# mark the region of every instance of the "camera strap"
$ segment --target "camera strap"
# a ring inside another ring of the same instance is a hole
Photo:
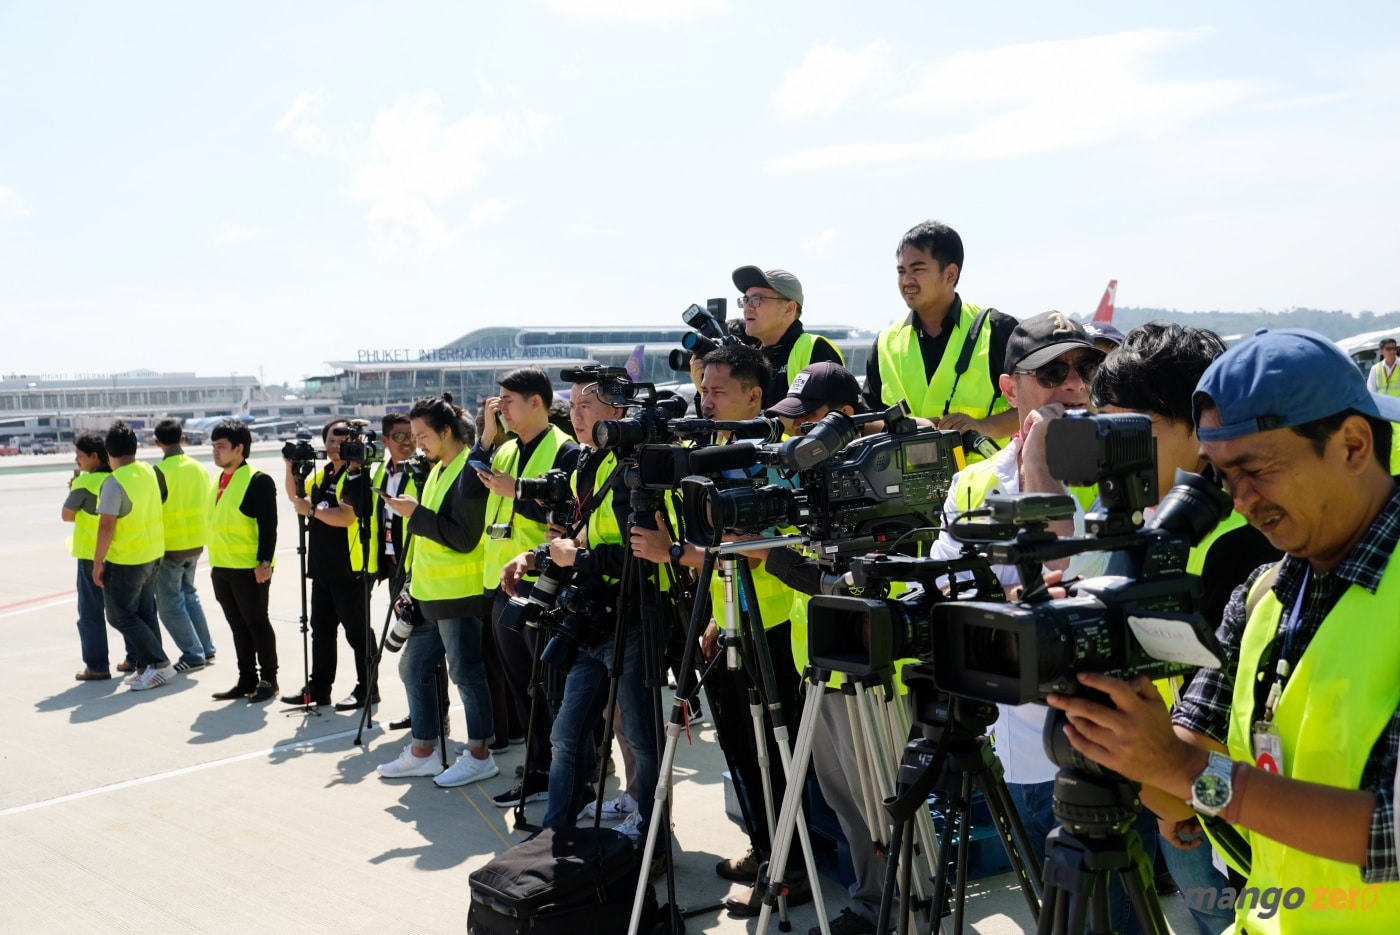
[[[598,507],[610,488],[616,469],[616,465],[600,485],[596,473],[593,479],[593,488],[585,501],[580,504],[575,513],[575,517],[566,530],[569,538],[573,538],[579,530],[587,526],[589,520]]]
[[[950,413],[951,404],[962,376],[968,369],[982,330],[991,312],[996,310],[991,308],[983,308],[975,317],[967,333],[955,365],[953,384],[946,401],[942,416],[946,416]],[[992,404],[987,411],[991,416],[991,410],[1000,394],[1000,389],[997,385],[992,398]]]

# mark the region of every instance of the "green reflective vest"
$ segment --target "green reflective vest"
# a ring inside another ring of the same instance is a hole
[[[949,413],[961,413],[979,420],[1005,411],[1010,407],[1004,396],[993,391],[990,368],[991,324],[984,322],[966,372],[955,381],[957,361],[970,328],[981,309],[963,300],[957,321],[949,337],[947,348],[931,380],[926,377],[917,331],[909,321],[900,321],[885,329],[877,338],[877,353],[883,403],[888,406],[906,399],[914,416],[937,419]],[[998,446],[1005,447],[1006,439],[997,439]]]
[[[75,515],[73,535],[69,538],[70,553],[77,559],[90,561],[94,559],[99,518],[96,514],[78,510]],[[101,472],[86,472],[73,479],[72,488],[90,491],[97,498],[100,494],[100,488],[109,475],[105,470]]]
[[[410,577],[410,593],[417,601],[436,602],[464,599],[483,593],[482,577],[483,549],[480,542],[468,553],[459,552],[419,534],[411,541],[407,561]],[[433,467],[425,483],[421,505],[435,512],[440,508],[448,489],[456,484],[467,461],[467,451],[461,451],[445,469],[440,462]]]
[[[357,517],[351,523],[346,532],[349,549],[349,561],[352,572],[357,574],[364,571],[364,556],[359,534],[359,521]],[[324,486],[328,473],[334,468],[329,463],[316,470],[307,481],[305,487],[307,497],[316,503]],[[371,534],[369,553],[369,574],[376,574],[378,569],[378,549]],[[344,503],[342,493],[348,471],[343,471],[336,481],[334,492],[338,503]],[[371,492],[371,501],[378,500]]]
[[[487,590],[499,588],[502,571],[507,563],[520,554],[543,543],[546,538],[547,524],[517,515],[514,500],[490,493],[487,500],[486,521],[488,529],[494,525],[509,524],[511,535],[502,539],[488,538],[484,545],[483,584]],[[492,458],[492,469],[517,477],[540,477],[552,467],[560,447],[570,440],[568,434],[550,424],[523,468],[518,464],[520,451],[518,440],[513,438],[501,445]]]
[[[145,462],[136,461],[113,470],[112,475],[122,487],[132,504],[132,509],[125,517],[118,517],[109,550],[104,561],[124,565],[141,565],[162,558],[165,551],[160,490],[154,469]]]
[[[751,568],[755,593],[758,600],[759,610],[765,630],[789,621],[794,603],[794,591],[767,572],[763,565]],[[725,592],[723,576],[717,559],[710,587],[712,616],[721,630],[726,627],[724,603]],[[738,568],[734,579],[736,608],[742,613],[745,604],[739,592]],[[736,556],[742,561],[747,561],[747,557],[740,553]]]
[[[1358,790],[1366,760],[1400,704],[1400,642],[1392,633],[1400,600],[1400,569],[1392,557],[1374,595],[1353,583],[1323,622],[1288,679],[1273,716],[1281,739],[1284,774],[1289,778]],[[1297,932],[1315,933],[1400,932],[1400,883],[1364,884],[1359,867],[1314,856],[1241,828],[1253,851],[1247,887],[1303,888],[1307,898],[1301,909],[1280,909],[1269,919],[1257,908],[1240,907],[1236,926],[1252,933]],[[1271,589],[1259,597],[1243,633],[1231,707],[1227,744],[1231,758],[1253,763],[1252,722],[1255,716],[1255,684],[1265,657],[1286,612]],[[1319,891],[1354,893],[1367,909],[1310,909]]]
[[[250,482],[259,472],[245,462],[234,471],[221,495],[217,483],[213,485],[206,505],[209,518],[208,556],[211,567],[235,569],[249,569],[258,566],[257,552],[259,531],[257,520],[242,513],[241,507]]]
[[[959,512],[981,508],[988,496],[1004,492],[997,489],[999,478],[994,469],[995,462],[985,460],[970,464],[954,476],[949,495]],[[1085,509],[1097,498],[1097,486],[1085,487],[1069,487],[1067,492]]]
[[[1394,372],[1388,377],[1385,372],[1384,364],[1379,362],[1372,367],[1372,376],[1378,393],[1389,396],[1400,396],[1400,364],[1396,367]],[[1390,461],[1390,474],[1395,475],[1400,474],[1400,423],[1392,423],[1392,443]]]
[[[789,385],[798,372],[810,365],[812,355],[818,336],[804,331],[796,340],[790,350],[786,365],[786,372]],[[844,355],[836,348],[837,359],[844,366]]]
[[[378,536],[384,527],[384,506],[381,498],[377,495],[372,495],[371,526]],[[386,488],[387,459],[377,464],[372,475],[371,488]],[[412,473],[405,473],[403,483],[396,496],[418,496],[419,492]],[[406,559],[406,543],[409,538],[406,521],[403,525],[405,543],[395,543],[396,554]]]
[[[213,483],[206,469],[198,462],[183,453],[164,458],[156,467],[166,480],[167,497],[163,505],[165,548],[167,552],[199,548],[208,543],[209,501]]]
[[[608,450],[599,463],[595,473],[593,491],[607,490],[580,526],[578,533],[586,537],[587,547],[591,548],[602,544],[623,545],[624,541],[613,508],[614,498],[610,483],[617,466],[615,454]],[[569,479],[576,498],[578,494],[577,484],[578,476],[576,471]],[[609,575],[600,575],[607,584],[615,584],[618,579]],[[584,501],[591,498],[591,494]]]

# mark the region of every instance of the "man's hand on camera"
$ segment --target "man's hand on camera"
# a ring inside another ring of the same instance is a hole
[[[503,498],[512,500],[516,498],[516,478],[509,474],[494,469],[489,472],[477,470],[477,475],[483,484],[493,493]]]
[[[1204,842],[1204,833],[1198,818],[1194,816],[1183,820],[1174,820],[1157,817],[1160,835],[1172,846],[1182,850],[1192,850],[1201,846]]]
[[[961,433],[972,431],[985,434],[982,423],[968,415],[963,413],[949,413],[949,414],[933,421],[939,430],[954,431]]]
[[[1021,433],[1023,438],[1020,460],[1026,483],[1022,488],[1023,492],[1063,492],[1064,486],[1049,475],[1047,464],[1046,441],[1048,423],[1063,416],[1067,409],[1062,403],[1050,403],[1031,412],[1022,425]]]
[[[706,662],[712,660],[717,652],[720,630],[716,622],[712,620],[700,640],[700,651]]]
[[[511,598],[517,596],[517,586],[524,574],[534,570],[534,559],[533,552],[528,551],[520,554],[505,565],[502,572],[501,586]]]
[[[561,537],[553,540],[548,543],[551,561],[555,564],[564,567],[572,567],[575,561],[575,557],[580,548],[575,540]]]
[[[655,513],[656,527],[651,529],[638,525],[632,527],[630,539],[632,551],[635,556],[649,562],[660,565],[669,563],[670,559],[669,551],[674,541],[665,529],[665,519],[659,511]]]

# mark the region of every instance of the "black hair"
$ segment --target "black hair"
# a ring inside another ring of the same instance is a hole
[[[525,367],[508,372],[498,381],[501,388],[527,397],[533,395],[540,397],[546,409],[553,401],[553,392],[552,383],[547,373],[538,367]]]
[[[906,246],[921,250],[929,254],[939,265],[940,271],[950,263],[956,264],[958,271],[958,279],[963,268],[964,250],[961,238],[955,230],[941,222],[929,220],[916,225],[904,234],[896,250],[897,258]]]
[[[328,443],[329,436],[332,428],[338,424],[348,424],[348,420],[344,417],[334,417],[322,426],[321,432],[324,443]]]
[[[565,432],[570,438],[574,438],[575,434],[570,416],[570,404],[563,399],[557,398],[549,404],[549,419],[550,423]]]
[[[464,410],[452,404],[450,392],[441,397],[434,396],[421,398],[413,405],[408,414],[410,420],[417,419],[422,421],[438,433],[446,428],[456,440],[467,444],[470,437],[467,415]]]
[[[399,424],[409,424],[411,420],[407,414],[400,412],[387,413],[382,419],[381,424],[381,434],[387,436],[392,431],[392,427]]]
[[[1393,346],[1397,345],[1397,340],[1392,337],[1383,338],[1379,343],[1378,347],[1379,351],[1385,349],[1388,345]]]
[[[1352,409],[1348,409],[1341,412],[1292,427],[1292,431],[1311,442],[1314,449],[1319,456],[1323,456],[1327,444],[1340,428],[1344,421],[1351,416],[1359,416],[1365,420],[1370,427],[1373,438],[1374,452],[1377,460],[1389,474],[1393,428],[1391,423]]]
[[[95,455],[99,460],[99,465],[94,472],[110,472],[111,468],[104,438],[95,432],[86,430],[81,432],[75,437],[74,445],[77,450],[89,455]]]
[[[725,324],[726,331],[731,335],[737,338],[742,344],[754,347],[759,347],[758,341],[747,334],[746,327],[746,322],[743,316],[741,315],[736,318],[728,319]]]
[[[222,420],[210,431],[209,438],[211,442],[223,439],[227,439],[232,447],[242,447],[242,457],[245,461],[250,457],[252,440],[251,432],[247,425],[240,420],[230,418]]]
[[[758,349],[747,345],[728,344],[720,346],[704,356],[703,362],[707,367],[711,365],[724,365],[729,367],[731,375],[740,382],[741,386],[746,390],[755,386],[766,387],[770,381],[772,369],[765,355]]]
[[[1119,347],[1105,357],[1092,381],[1091,400],[1095,407],[1114,406],[1160,416],[1173,422],[1192,424],[1192,399],[1198,382],[1212,361],[1226,350],[1223,340],[1213,331],[1165,321],[1152,321],[1132,329]]]
[[[183,437],[183,430],[181,420],[173,418],[165,418],[158,422],[154,430],[154,436],[158,442],[167,445],[178,445]]]
[[[105,446],[109,457],[130,457],[136,454],[138,447],[138,439],[134,430],[122,420],[118,419],[111,423],[105,438]]]

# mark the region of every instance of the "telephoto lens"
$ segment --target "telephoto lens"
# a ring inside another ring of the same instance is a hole
[[[384,648],[390,652],[399,652],[415,627],[424,621],[421,611],[409,595],[405,592],[396,604],[394,625],[385,637]]]

